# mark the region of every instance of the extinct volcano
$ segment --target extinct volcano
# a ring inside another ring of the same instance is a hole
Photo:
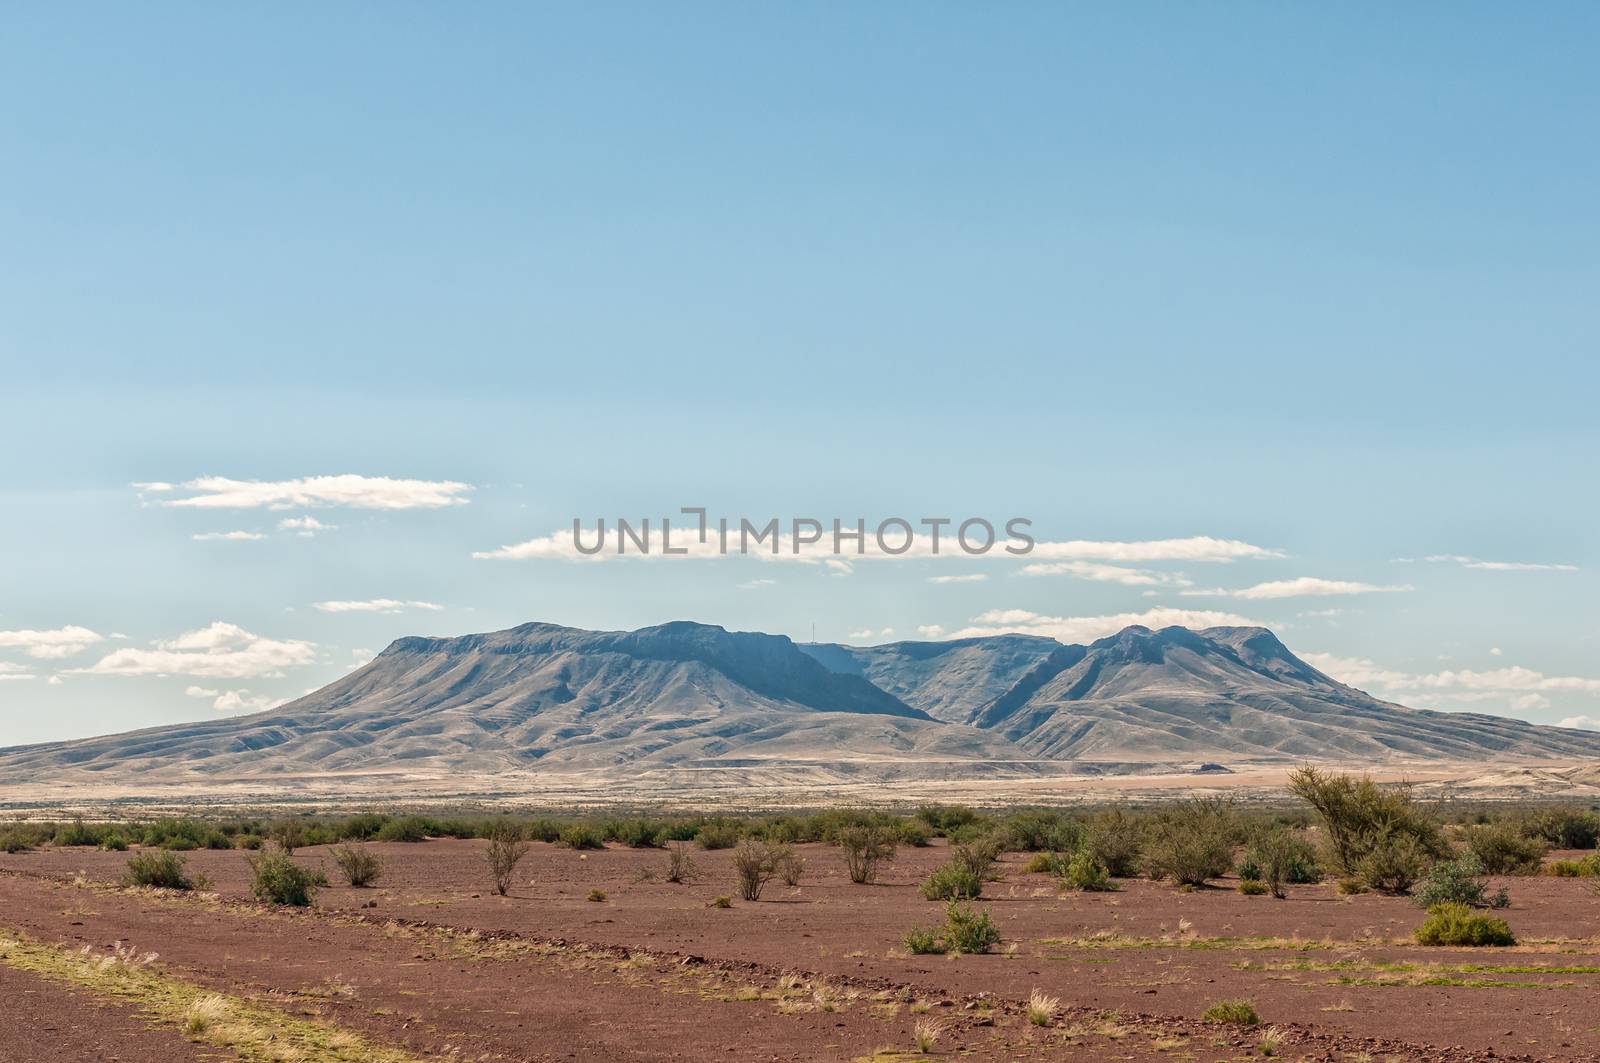
[[[354,673],[295,701],[262,713],[90,739],[0,750],[0,786],[50,778],[60,785],[225,784],[282,788],[303,779],[596,778],[634,781],[655,773],[714,773],[767,781],[803,771],[808,779],[961,778],[997,773],[1123,772],[1213,762],[1229,766],[1322,760],[1361,764],[1600,758],[1600,733],[1544,727],[1487,715],[1422,711],[1390,703],[1332,679],[1293,655],[1270,631],[1258,628],[1131,628],[1086,646],[1021,635],[863,647],[795,643],[785,637],[680,622],[629,632],[591,632],[535,622],[500,632],[448,638],[403,637]]]

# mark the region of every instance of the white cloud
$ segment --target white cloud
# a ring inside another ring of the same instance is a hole
[[[214,689],[205,688],[195,685],[187,686],[184,692],[186,696],[201,698],[214,698],[220,695],[221,691]]]
[[[1349,611],[1342,608],[1330,608],[1326,609],[1303,611],[1296,614],[1298,618],[1336,618],[1344,615]]]
[[[753,590],[775,585],[778,581],[774,579],[766,578],[757,578],[738,584],[738,588],[742,590]]]
[[[1564,718],[1558,722],[1558,726],[1569,728],[1578,728],[1596,730],[1600,730],[1600,717],[1594,717],[1586,715],[1578,715]]]
[[[1012,633],[1043,635],[1067,643],[1085,643],[1114,634],[1129,626],[1140,625],[1154,629],[1177,625],[1193,628],[1220,626],[1258,626],[1255,621],[1227,612],[1180,609],[1161,607],[1138,613],[1070,617],[1048,616],[1021,609],[991,610],[973,618],[972,625],[952,633],[952,639]]]
[[[1431,555],[1420,559],[1425,562],[1455,564],[1469,569],[1491,571],[1509,571],[1522,572],[1545,571],[1574,572],[1579,570],[1578,566],[1570,564],[1554,563],[1485,560],[1465,555]],[[1396,558],[1394,563],[1412,563],[1418,560],[1413,558]]]
[[[250,696],[247,689],[223,691],[214,701],[212,707],[221,712],[253,712],[272,708],[281,703],[281,699],[268,696]]]
[[[379,598],[379,599],[353,601],[349,600],[324,601],[313,603],[313,608],[329,613],[370,612],[392,614],[407,610],[439,611],[443,609],[442,605],[424,601]]]
[[[929,624],[927,625],[919,625],[916,629],[917,633],[925,639],[934,640],[941,639],[946,630],[940,625],[936,624]]]
[[[282,675],[284,669],[313,663],[315,656],[314,644],[298,640],[277,640],[261,637],[232,624],[218,621],[204,628],[184,633],[175,639],[156,642],[150,649],[128,648],[115,650],[90,667],[73,670],[84,674],[138,676],[171,674],[215,678],[238,678]]]
[[[29,669],[21,665],[9,662],[0,662],[0,681],[18,681],[35,679],[36,675]]]
[[[46,630],[20,630],[0,631],[0,647],[22,649],[31,657],[43,659],[58,659],[73,655],[102,640],[102,636],[87,628],[75,625],[69,625],[61,628]]]
[[[238,480],[225,477],[202,477],[182,483],[181,488],[192,493],[185,497],[160,500],[159,505],[211,509],[242,509],[257,508],[280,509],[338,506],[363,509],[398,510],[418,508],[435,508],[468,503],[464,495],[474,490],[472,485],[451,481],[430,481],[344,474],[279,481]]]
[[[1225,563],[1237,560],[1281,558],[1285,556],[1281,551],[1262,547],[1238,540],[1228,540],[1202,536],[1184,538],[1138,541],[1074,541],[1037,543],[1030,557],[1036,560],[1093,560],[1129,562],[1184,561],[1202,563]]]
[[[235,531],[196,533],[190,537],[195,541],[234,541],[238,542],[263,540],[265,536],[261,534],[243,530],[233,530]]]
[[[1298,654],[1302,659],[1324,673],[1344,683],[1364,689],[1370,687],[1396,687],[1404,684],[1413,678],[1405,673],[1384,668],[1365,658],[1348,658],[1324,653],[1307,652]]]
[[[1550,708],[1552,694],[1600,694],[1600,679],[1572,676],[1552,676],[1519,666],[1484,671],[1470,670],[1447,670],[1425,674],[1412,674],[1382,667],[1365,658],[1343,658],[1321,653],[1302,653],[1302,658],[1320,670],[1343,682],[1366,689],[1378,689],[1397,699],[1434,698],[1460,703],[1496,702],[1522,713]]]
[[[987,575],[979,573],[977,574],[951,575],[932,576],[928,578],[928,582],[935,584],[970,583],[987,581]]]
[[[47,679],[47,685],[56,686],[63,685],[65,681],[61,675],[58,674],[52,675]]]
[[[1385,586],[1353,581],[1332,580],[1313,577],[1301,577],[1293,579],[1263,582],[1247,588],[1229,590],[1223,589],[1187,591],[1180,592],[1186,596],[1218,596],[1254,600],[1264,600],[1311,596],[1329,596],[1405,592],[1414,589],[1407,585]]]
[[[828,559],[824,561],[825,567],[832,571],[835,576],[843,576],[851,574],[854,570],[848,561],[837,559]]]
[[[167,482],[151,481],[153,482],[135,482],[131,486],[141,491],[156,493],[165,493],[175,490],[175,485]]]
[[[313,537],[317,532],[337,530],[337,526],[322,522],[311,516],[307,515],[297,518],[286,518],[279,521],[277,526],[279,530],[296,532],[300,537],[307,538]]]
[[[1145,569],[1130,568],[1106,563],[1085,561],[1057,561],[1028,564],[1021,570],[1023,575],[1032,576],[1067,575],[1098,582],[1110,582],[1133,586],[1171,585],[1186,586],[1191,582],[1179,574],[1158,572]]]
[[[855,640],[863,640],[873,638],[875,634],[874,629],[863,629],[861,630],[853,631],[849,633],[848,638]]]
[[[1520,711],[1527,711],[1547,709],[1551,706],[1550,699],[1541,693],[1530,693],[1513,697],[1510,704],[1513,709]]]
[[[1492,647],[1489,651],[1490,655],[1497,657],[1502,656],[1502,649],[1499,647]]]

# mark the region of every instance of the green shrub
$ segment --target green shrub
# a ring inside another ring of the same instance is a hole
[[[695,845],[707,851],[733,848],[738,842],[742,834],[740,827],[736,824],[725,822],[714,822],[701,825],[694,837]]]
[[[558,840],[560,846],[574,850],[599,850],[605,848],[600,832],[587,823],[573,823],[561,831]]]
[[[1369,888],[1389,895],[1405,895],[1422,875],[1430,860],[1430,855],[1423,841],[1412,833],[1396,829],[1383,828],[1373,836],[1361,838],[1360,847],[1361,855],[1353,869],[1355,877]]]
[[[16,853],[28,851],[33,848],[26,836],[18,831],[12,830],[0,834],[0,851],[7,853]]]
[[[351,887],[365,887],[376,881],[382,872],[382,859],[363,845],[346,844],[332,848],[330,853],[335,863]]]
[[[982,879],[969,868],[955,860],[936,869],[921,885],[921,893],[927,900],[946,901],[960,899],[975,899],[982,894]]]
[[[1114,891],[1117,887],[1112,882],[1105,868],[1086,846],[1079,849],[1062,867],[1059,875],[1061,886],[1070,889],[1089,892]]]
[[[662,829],[659,825],[643,819],[636,819],[622,822],[616,826],[613,836],[617,841],[631,848],[658,848],[663,844]]]
[[[669,882],[680,884],[691,882],[697,877],[697,869],[688,851],[682,848],[675,846],[669,849],[668,862],[668,871],[665,879]]]
[[[1274,896],[1281,899],[1285,896],[1285,884],[1316,882],[1321,880],[1321,871],[1317,864],[1314,848],[1298,831],[1278,824],[1254,832],[1245,854],[1245,863],[1240,870],[1240,878],[1260,880]],[[1253,870],[1255,874],[1246,874],[1247,869]]]
[[[492,884],[500,896],[506,895],[512,882],[514,869],[531,848],[525,837],[525,829],[521,824],[509,819],[500,819],[491,823],[486,831],[487,845],[485,849],[485,859],[490,871]]]
[[[1022,871],[1027,874],[1042,873],[1055,873],[1059,867],[1060,859],[1056,854],[1048,853],[1034,853],[1023,866]]]
[[[930,842],[930,831],[924,823],[915,819],[899,821],[895,826],[895,832],[899,843],[916,848],[927,847]]]
[[[253,853],[246,857],[253,873],[252,895],[260,902],[273,904],[304,907],[310,905],[316,889],[327,885],[327,879],[322,873],[305,868],[295,863],[287,852],[280,848]]]
[[[1202,1015],[1203,1020],[1245,1026],[1256,1026],[1261,1021],[1252,1003],[1245,999],[1227,999],[1217,1001],[1209,1006]]]
[[[1348,896],[1358,895],[1367,892],[1368,887],[1361,879],[1353,877],[1340,878],[1335,884],[1336,891],[1339,895]]]
[[[1151,825],[1144,855],[1146,871],[1154,879],[1170,878],[1180,885],[1198,887],[1227,873],[1233,867],[1233,838],[1234,828],[1231,806],[1227,801],[1215,798],[1191,798],[1174,807],[1158,813]]]
[[[1321,822],[1326,837],[1328,862],[1339,874],[1394,883],[1405,882],[1404,888],[1385,892],[1405,892],[1428,861],[1447,856],[1449,851],[1438,823],[1414,801],[1409,786],[1381,787],[1365,776],[1359,779],[1346,774],[1326,773],[1314,767],[1301,768],[1291,775],[1291,791],[1312,807]]]
[[[335,833],[339,840],[367,841],[372,840],[389,818],[385,813],[363,813],[348,817],[336,826]]]
[[[53,842],[58,847],[98,846],[105,832],[87,826],[81,817],[74,817],[70,824],[63,826],[56,831]]]
[[[1541,866],[1546,847],[1541,839],[1523,837],[1505,825],[1482,825],[1469,828],[1466,833],[1466,843],[1470,852],[1478,861],[1485,873],[1515,875],[1537,874]]]
[[[376,832],[374,836],[376,841],[403,843],[422,843],[428,838],[430,823],[420,816],[406,816],[386,821]]]
[[[908,951],[913,954],[942,954],[945,950],[938,928],[913,928],[904,935],[903,943]]]
[[[1432,907],[1428,918],[1415,932],[1415,939],[1422,945],[1445,946],[1509,946],[1515,944],[1515,938],[1506,922],[1499,918],[1474,912],[1467,904],[1443,903]]]
[[[916,817],[926,823],[936,833],[947,836],[950,831],[976,823],[980,817],[978,813],[969,807],[958,805],[924,805],[917,808]]]
[[[876,824],[844,827],[835,833],[835,840],[843,855],[850,880],[858,885],[875,881],[879,865],[894,858],[896,846],[891,832]]]
[[[105,851],[127,851],[129,847],[127,839],[119,832],[112,832],[105,835],[98,846]]]
[[[1002,850],[1002,843],[997,837],[991,836],[952,846],[951,853],[951,863],[970,873],[974,877],[981,879],[988,877]]]
[[[970,905],[952,900],[947,906],[945,923],[942,929],[942,942],[947,952],[978,954],[989,952],[1001,939],[1000,932],[987,913],[974,910]]]
[[[1269,885],[1258,878],[1251,879],[1241,878],[1237,887],[1237,891],[1242,894],[1252,896],[1265,895],[1270,892]]]
[[[806,867],[806,860],[787,843],[772,843],[774,867],[778,877],[786,886],[797,887],[800,883]]]
[[[139,853],[128,860],[124,877],[125,884],[132,886],[145,886],[178,890],[188,890],[203,888],[203,880],[198,877],[192,878],[186,873],[186,859],[164,849]]]
[[[252,833],[241,833],[234,838],[235,848],[253,851],[258,850],[264,845],[264,839],[259,835]]]
[[[1545,869],[1546,874],[1558,877],[1600,877],[1600,853],[1577,860],[1562,860],[1552,861]]]
[[[1540,811],[1530,818],[1529,828],[1535,836],[1539,837],[1551,846],[1560,849],[1594,849],[1600,841],[1600,813],[1572,806],[1559,806]]]
[[[1509,905],[1509,899],[1504,888],[1489,896],[1481,864],[1475,854],[1468,852],[1453,860],[1439,861],[1430,868],[1414,895],[1413,900],[1418,906],[1429,910],[1442,903],[1464,904],[1473,907],[1502,908]]]
[[[714,898],[710,903],[710,907],[721,909],[729,909],[733,906],[731,897],[726,895],[721,895]]]
[[[757,901],[766,885],[777,872],[777,855],[769,844],[752,838],[744,838],[733,850],[733,863],[740,896],[747,901]]]
[[[1145,834],[1145,827],[1142,821],[1119,809],[1113,809],[1098,813],[1090,818],[1085,828],[1083,844],[1111,876],[1124,878],[1134,876],[1139,869]]]
[[[599,888],[591,888],[587,896],[588,902],[603,902],[607,899],[607,895],[605,891]]]
[[[271,824],[266,833],[266,837],[277,844],[285,854],[291,854],[298,848],[306,844],[306,825],[298,819],[284,819]]]

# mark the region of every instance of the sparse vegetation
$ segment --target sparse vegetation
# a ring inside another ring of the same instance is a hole
[[[1467,852],[1453,860],[1440,861],[1431,866],[1412,899],[1420,908],[1429,909],[1443,903],[1453,903],[1482,908],[1503,908],[1509,906],[1509,896],[1503,888],[1492,894],[1488,893],[1482,865],[1475,853]]]
[[[958,901],[951,901],[947,904],[944,923],[937,927],[915,927],[904,935],[902,941],[908,951],[914,954],[969,953],[988,953],[1002,938],[988,913],[975,910],[971,905]]]
[[[1261,1021],[1252,1002],[1246,999],[1223,999],[1215,1002],[1208,1007],[1202,1015],[1203,1020],[1243,1026],[1256,1026]]]
[[[1408,786],[1381,787],[1368,778],[1325,772],[1310,766],[1297,770],[1291,777],[1291,791],[1312,807],[1321,822],[1326,838],[1328,863],[1340,874],[1358,879],[1371,888],[1388,893],[1406,893],[1431,860],[1449,855],[1439,824],[1414,799]]]
[[[604,848],[604,841],[601,833],[592,826],[585,823],[574,823],[561,830],[557,842],[562,847],[576,851],[587,850],[599,850]]]
[[[589,890],[586,899],[590,902],[600,903],[606,901],[608,896],[605,890],[596,887]]]
[[[1108,872],[1088,847],[1081,847],[1062,866],[1058,878],[1063,888],[1087,892],[1115,891],[1117,887],[1111,882]]]
[[[1198,887],[1227,873],[1233,867],[1233,840],[1235,831],[1231,803],[1221,798],[1191,798],[1159,812],[1154,816],[1145,853],[1145,864],[1148,875],[1156,879],[1169,878],[1179,885]]]
[[[784,850],[790,850],[787,845],[776,846],[750,838],[745,838],[734,848],[733,861],[740,896],[747,901],[757,901],[766,885],[777,873],[778,860]]]
[[[668,869],[665,880],[672,883],[681,884],[692,882],[698,876],[698,871],[694,862],[688,851],[680,847],[674,846],[668,851]]]
[[[186,871],[186,859],[170,851],[161,850],[138,853],[128,860],[124,877],[125,884],[133,886],[143,886],[185,891],[204,887],[198,878],[191,878]]]
[[[252,853],[246,857],[253,875],[251,891],[255,899],[264,903],[303,907],[311,905],[315,889],[328,885],[327,879],[321,872],[310,870],[294,862],[288,852],[274,848]]]
[[[1297,831],[1280,824],[1273,824],[1254,830],[1245,854],[1245,865],[1256,873],[1247,876],[1241,867],[1241,879],[1258,879],[1275,898],[1285,898],[1285,885],[1313,883],[1321,880],[1322,875],[1313,846]]]
[[[510,820],[501,820],[489,830],[485,856],[490,872],[492,884],[499,895],[504,897],[508,893],[516,866],[527,854],[531,844],[525,838],[522,825]]]
[[[956,862],[951,862],[935,870],[920,886],[921,894],[928,900],[947,901],[957,899],[975,899],[982,894],[982,880],[968,867]]]
[[[365,846],[357,844],[344,844],[330,849],[330,854],[348,884],[353,887],[368,887],[379,878],[382,872],[383,863],[380,857]]]
[[[880,864],[894,859],[896,845],[891,833],[883,827],[875,824],[845,826],[836,833],[835,840],[842,852],[850,881],[857,884],[865,884],[875,881]]]
[[[1269,886],[1259,878],[1241,878],[1237,886],[1237,891],[1242,894],[1252,896],[1265,895],[1269,893]]]
[[[1413,934],[1419,944],[1435,946],[1508,946],[1516,944],[1515,938],[1507,923],[1500,918],[1478,913],[1465,904],[1447,902],[1431,907],[1429,916]]]
[[[929,1054],[938,1042],[942,1029],[940,1024],[933,1020],[920,1020],[914,1025],[913,1032],[914,1039],[919,1052],[923,1054]]]
[[[1032,989],[1026,1008],[1026,1013],[1029,1024],[1039,1027],[1051,1026],[1060,1008],[1060,998],[1046,995],[1038,989]]]
[[[731,896],[725,895],[719,895],[710,902],[709,906],[713,908],[726,909],[733,907]]]
[[[1466,847],[1485,873],[1504,875],[1531,875],[1539,872],[1547,846],[1542,839],[1522,836],[1507,826],[1496,824],[1470,826],[1466,832]]]

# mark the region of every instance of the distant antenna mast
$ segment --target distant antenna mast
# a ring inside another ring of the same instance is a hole
[[[811,644],[816,644],[815,629],[815,622],[812,622]]]

